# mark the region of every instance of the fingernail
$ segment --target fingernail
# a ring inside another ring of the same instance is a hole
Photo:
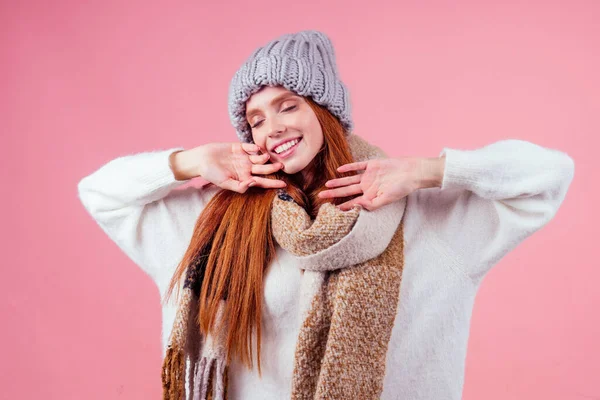
[[[251,184],[250,182],[248,186],[254,186],[255,184],[255,182],[251,182]]]

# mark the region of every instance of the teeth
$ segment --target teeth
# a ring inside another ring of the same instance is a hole
[[[274,151],[278,154],[279,154],[294,146],[295,144],[299,142],[299,139],[295,139],[293,140],[288,142],[282,145],[275,148]]]

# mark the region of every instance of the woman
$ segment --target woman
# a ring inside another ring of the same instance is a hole
[[[488,270],[519,243],[551,220],[564,198],[574,174],[573,160],[564,153],[519,140],[503,140],[475,150],[443,149],[438,158],[390,157],[353,133],[347,89],[339,79],[333,47],[326,35],[315,30],[283,35],[255,51],[234,76],[229,91],[229,113],[241,143],[212,143],[185,150],[178,148],[118,157],[80,181],[78,188],[82,203],[102,228],[158,285],[163,299],[164,398],[181,398],[192,393],[195,398],[268,399],[302,398],[461,399],[471,308],[478,288]],[[198,175],[213,184],[200,188],[174,189]],[[176,304],[166,302],[175,289],[179,296]]]

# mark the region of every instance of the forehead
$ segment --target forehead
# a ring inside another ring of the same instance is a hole
[[[253,110],[264,108],[269,106],[273,100],[289,95],[292,96],[297,96],[295,93],[281,86],[264,86],[253,94],[251,96],[246,102],[246,115],[248,116]]]

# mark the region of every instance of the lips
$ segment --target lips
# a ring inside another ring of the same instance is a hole
[[[301,140],[301,137],[294,137],[296,138],[291,138],[289,139],[278,143],[273,146],[272,145],[271,152],[272,152],[276,154],[275,149],[280,146],[287,143],[297,139]]]
[[[302,140],[302,138],[298,138],[298,142],[296,144],[280,153],[279,154],[275,153],[278,159],[283,160],[281,159],[285,159],[290,156],[294,153],[297,147],[298,147]]]

